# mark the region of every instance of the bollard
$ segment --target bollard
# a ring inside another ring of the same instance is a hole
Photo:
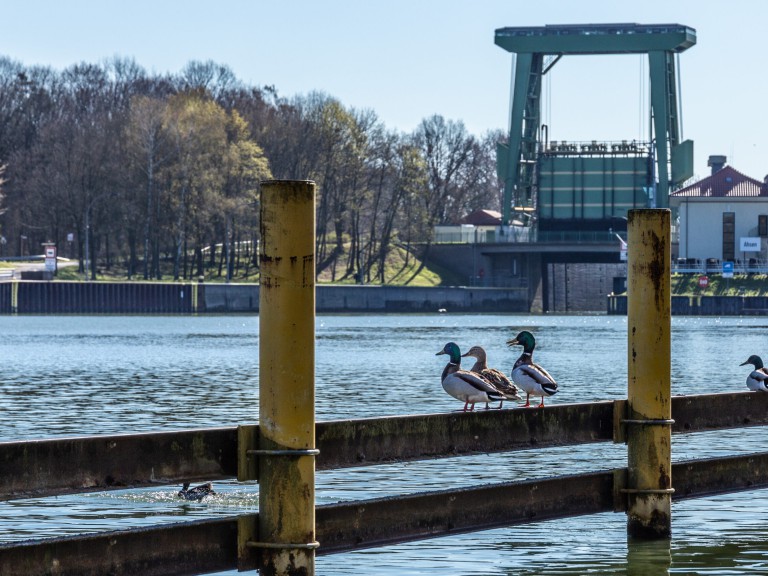
[[[628,391],[627,415],[625,421],[628,452],[627,487],[621,490],[627,494],[627,536],[648,539],[670,538],[671,532],[671,423],[671,367],[670,211],[666,209],[629,210],[628,223]]]
[[[315,359],[315,183],[310,181],[275,181],[261,182],[261,253],[259,367],[259,410],[260,440],[257,452],[259,467],[259,542],[249,542],[249,547],[261,549],[260,574],[268,576],[300,574],[310,576],[315,574],[315,453],[314,373]]]

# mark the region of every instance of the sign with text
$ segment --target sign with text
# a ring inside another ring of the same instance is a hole
[[[50,271],[56,271],[56,248],[55,244],[47,243],[43,243],[45,260],[45,270]]]
[[[761,252],[761,241],[760,237],[740,237],[740,251],[745,252]]]

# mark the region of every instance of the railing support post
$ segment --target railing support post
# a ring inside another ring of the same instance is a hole
[[[628,536],[649,539],[668,538],[671,534],[671,378],[671,322],[670,271],[671,255],[670,232],[670,211],[666,209],[629,210],[628,221],[628,408],[625,422],[626,426],[628,453],[627,495],[628,500],[627,523]]]
[[[261,550],[260,574],[268,576],[314,575],[315,557],[315,407],[314,374],[315,356],[315,183],[310,181],[275,181],[261,182],[261,251],[259,370],[259,422],[260,426],[259,467],[259,541],[248,544]]]

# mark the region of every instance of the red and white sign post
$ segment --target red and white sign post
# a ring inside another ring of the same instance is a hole
[[[44,250],[45,264],[45,270],[47,271],[56,272],[57,254],[56,245],[52,243],[43,243]]]

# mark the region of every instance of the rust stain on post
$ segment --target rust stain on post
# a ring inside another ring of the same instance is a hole
[[[261,184],[261,261],[259,379],[260,450],[300,451],[315,449],[314,378],[315,293],[314,276],[315,214],[315,184],[310,181],[266,181]],[[260,549],[260,572],[264,575],[314,575],[314,549],[301,547],[315,542],[314,480],[315,464],[313,456],[261,454],[259,458],[260,508],[258,531],[260,543],[269,545]]]
[[[668,538],[671,534],[671,367],[670,211],[666,209],[630,210],[628,221],[628,402],[627,421],[628,469],[627,487],[628,507],[628,536],[643,538]]]

